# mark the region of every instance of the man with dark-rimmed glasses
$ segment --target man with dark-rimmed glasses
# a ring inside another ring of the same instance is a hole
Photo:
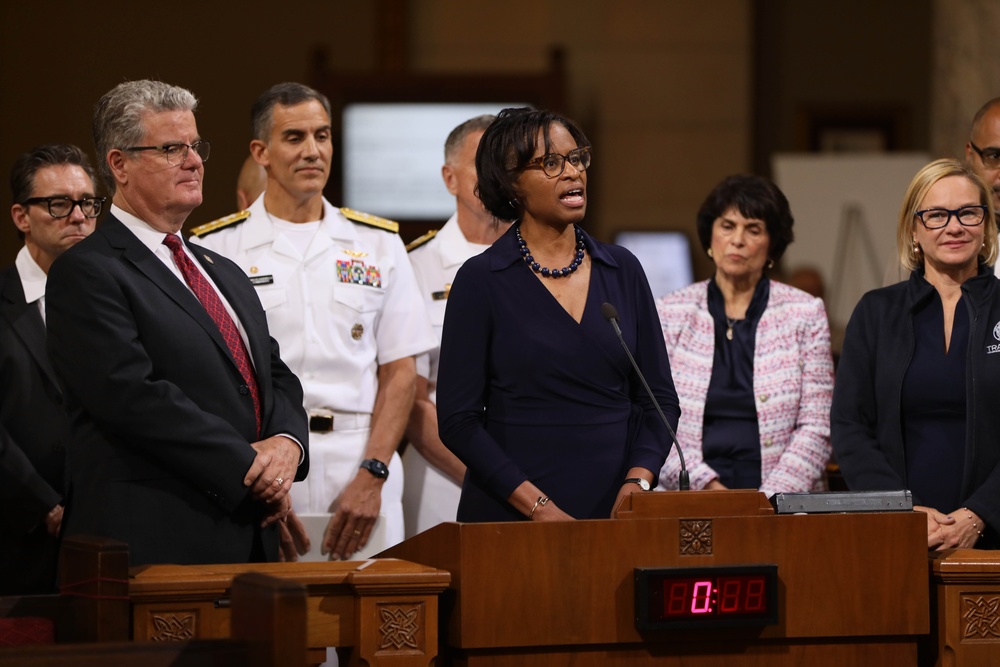
[[[995,206],[1000,212],[1000,96],[990,100],[983,105],[974,116],[969,138],[965,148],[965,156],[967,161],[993,192]]]
[[[48,269],[59,255],[93,232],[105,198],[96,196],[93,170],[85,153],[71,144],[44,145],[18,157],[10,174],[13,221],[24,244],[16,256],[14,265],[0,272],[0,532],[0,595],[49,593],[54,591],[58,536],[64,509],[65,447],[69,438],[69,423],[62,404],[62,395],[45,350],[44,304]]]
[[[73,439],[67,456],[70,481],[63,535],[101,535],[127,543],[131,565],[260,562],[278,560],[278,523],[289,512],[288,490],[308,471],[308,432],[299,381],[281,360],[253,286],[238,267],[220,255],[186,242],[179,233],[190,213],[202,203],[202,184],[210,145],[200,136],[194,114],[198,101],[191,92],[156,80],[122,82],[102,97],[94,108],[93,131],[100,171],[111,196],[108,216],[91,236],[61,256],[51,267],[46,308],[48,353],[64,390]]]

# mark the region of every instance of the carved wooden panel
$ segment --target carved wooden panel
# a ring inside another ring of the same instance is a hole
[[[694,520],[686,519],[679,522],[679,549],[680,555],[711,555],[713,551],[713,523],[711,519],[700,519]]]
[[[406,604],[392,603],[377,604],[379,622],[378,631],[378,652],[424,651],[426,643],[425,608],[423,603]]]
[[[962,618],[961,624],[962,630],[962,641],[995,641],[1000,640],[1000,595],[976,594],[963,594],[961,598]]]
[[[149,629],[150,635],[148,639],[152,641],[173,642],[190,640],[198,636],[198,610],[176,611],[151,613],[149,617]]]

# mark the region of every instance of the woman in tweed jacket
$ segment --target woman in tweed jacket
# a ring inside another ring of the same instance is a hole
[[[701,245],[716,264],[715,276],[658,299],[658,311],[682,413],[676,433],[690,471],[691,489],[758,488],[767,494],[825,489],[824,468],[830,457],[829,420],[833,381],[828,321],[822,301],[800,290],[770,280],[765,273],[779,259],[793,238],[793,221],[786,198],[774,184],[755,176],[732,176],[718,184],[699,209],[697,225]],[[660,473],[660,484],[667,489],[678,487],[679,461],[673,450]]]

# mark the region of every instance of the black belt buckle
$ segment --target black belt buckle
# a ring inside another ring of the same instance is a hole
[[[309,429],[311,432],[322,433],[328,433],[333,431],[334,416],[330,415],[310,415],[309,420]]]

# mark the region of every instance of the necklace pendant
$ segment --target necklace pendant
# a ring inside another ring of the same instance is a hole
[[[733,329],[731,325],[727,327],[726,336],[727,340],[731,341],[733,338]]]

